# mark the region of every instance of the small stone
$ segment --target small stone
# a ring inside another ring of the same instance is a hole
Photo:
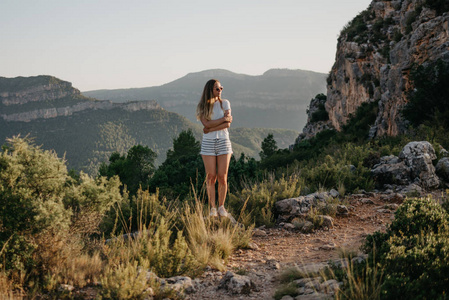
[[[257,229],[257,228],[253,230],[253,236],[260,237],[267,236],[267,235],[266,231],[259,229]]]
[[[72,291],[75,289],[74,286],[67,284],[61,284],[59,288],[59,290],[63,291],[67,291],[71,292]]]
[[[333,250],[335,249],[335,245],[334,245],[326,244],[328,245],[323,245],[318,248],[321,250],[323,250],[328,251]]]
[[[330,195],[334,198],[336,198],[340,196],[339,192],[334,189],[331,189],[329,193],[330,193]]]
[[[284,224],[283,228],[287,230],[293,230],[295,229],[295,225],[294,225],[290,223],[285,223],[287,224]]]
[[[360,202],[364,204],[375,204],[371,199],[367,198],[362,198],[364,199],[360,199]]]
[[[348,215],[349,213],[349,212],[348,208],[344,205],[337,205],[337,215]]]
[[[248,244],[248,248],[252,250],[257,250],[261,249],[259,247],[256,243],[252,242],[251,242]]]

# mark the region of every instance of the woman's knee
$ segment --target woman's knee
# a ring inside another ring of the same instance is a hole
[[[217,176],[218,182],[219,184],[223,184],[223,185],[227,184],[227,174],[218,174]]]
[[[207,180],[208,184],[215,184],[215,183],[217,180],[217,175],[215,174],[207,174]]]

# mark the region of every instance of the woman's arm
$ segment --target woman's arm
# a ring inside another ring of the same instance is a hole
[[[230,127],[230,122],[224,122],[217,126],[209,128],[205,127],[203,128],[203,132],[207,134],[208,133],[210,132],[222,130]]]
[[[215,120],[206,120],[205,118],[201,118],[201,121],[204,127],[207,128],[212,128],[222,124],[226,122],[232,122],[232,116],[228,115],[230,116],[225,116],[219,119]]]

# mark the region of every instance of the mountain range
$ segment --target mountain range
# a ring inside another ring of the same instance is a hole
[[[326,74],[309,71],[284,69],[272,69],[259,76],[253,76],[235,73],[220,69],[213,69],[189,74],[176,80],[160,86],[124,89],[84,91],[83,95],[103,100],[109,100],[113,102],[121,102],[145,100],[156,100],[164,108],[169,111],[175,112],[187,118],[192,122],[196,122],[195,111],[205,84],[211,78],[217,79],[224,86],[223,97],[231,102],[232,111],[234,119],[232,126],[250,128],[281,128],[301,131],[307,120],[306,112],[311,98],[320,93],[326,93]]]
[[[137,101],[128,101],[124,103],[118,103],[86,97],[70,83],[51,76],[37,76],[33,77],[0,78],[0,140],[2,145],[6,138],[16,135],[28,136],[45,149],[54,149],[60,156],[64,156],[70,168],[96,174],[99,164],[107,160],[113,151],[124,153],[135,144],[147,145],[158,154],[156,164],[162,163],[165,159],[167,150],[171,148],[173,140],[183,130],[191,129],[197,139],[201,139],[202,127],[198,122],[194,123],[179,114],[164,109],[155,100]],[[242,152],[251,157],[257,157],[260,150],[261,141],[272,132],[280,148],[286,148],[293,142],[299,132],[285,129],[249,128],[237,128],[233,125],[230,130],[235,155],[239,156]]]

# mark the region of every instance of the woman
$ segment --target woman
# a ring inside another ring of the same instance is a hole
[[[229,164],[232,153],[231,143],[229,137],[228,129],[232,121],[231,110],[229,101],[221,98],[223,87],[218,80],[212,79],[206,83],[196,112],[197,119],[201,121],[204,126],[203,131],[204,132],[201,147],[201,153],[205,168],[208,199],[211,207],[210,216],[216,217],[219,215],[227,218],[228,214],[224,206],[227,190],[227,177]],[[218,215],[215,202],[215,184],[218,179]]]

